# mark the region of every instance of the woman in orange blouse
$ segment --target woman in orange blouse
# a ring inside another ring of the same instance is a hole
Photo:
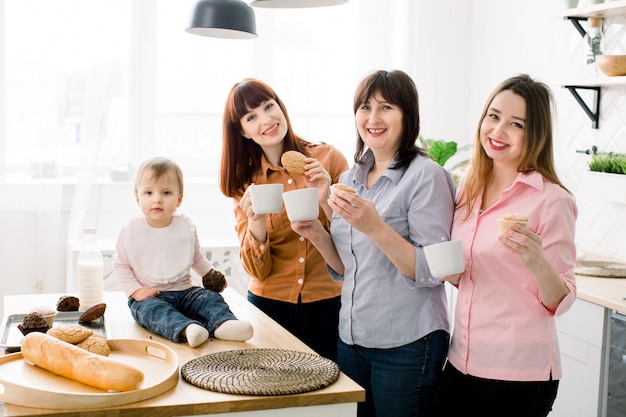
[[[347,160],[337,149],[328,144],[307,142],[293,132],[285,106],[271,87],[259,80],[247,78],[233,86],[227,98],[223,118],[223,147],[221,164],[220,187],[224,195],[233,198],[237,232],[240,243],[240,255],[244,269],[251,277],[248,294],[249,301],[255,305],[321,355],[334,360],[336,355],[341,284],[330,279],[324,259],[310,242],[293,231],[284,207],[280,213],[258,214],[253,211],[248,190],[251,184],[283,184],[284,192],[313,186],[317,188],[320,208],[319,219],[328,230],[332,211],[327,202],[330,187],[348,167]],[[291,150],[299,151],[307,156],[304,175],[295,175],[285,171],[281,164],[281,154]]]

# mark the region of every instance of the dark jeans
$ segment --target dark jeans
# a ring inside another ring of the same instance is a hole
[[[273,300],[255,295],[248,291],[248,300],[320,355],[335,361],[337,347],[339,310],[341,302],[339,297],[308,303],[299,302],[296,304]]]
[[[557,394],[559,380],[524,382],[505,381],[485,379],[463,374],[447,362],[436,391],[431,416],[436,417],[457,417],[461,415],[474,415],[484,417],[545,417],[552,410],[552,406]]]
[[[237,320],[228,305],[219,293],[196,286],[182,291],[161,291],[159,297],[152,297],[142,301],[137,301],[131,298],[127,301],[132,315],[136,322],[145,328],[153,332],[176,342],[182,342],[186,340],[179,335],[183,329],[193,322],[206,328],[211,335],[219,324],[227,320]]]
[[[358,417],[408,417],[425,416],[437,381],[447,354],[449,334],[442,329],[404,346],[388,349],[365,348],[355,345],[348,345],[340,340],[338,344],[338,363],[341,370],[366,390],[366,402],[358,404]]]

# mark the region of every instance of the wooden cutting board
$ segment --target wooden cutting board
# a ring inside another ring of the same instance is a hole
[[[20,352],[0,357],[0,401],[27,407],[62,409],[95,408],[115,406],[140,401],[157,396],[175,387],[179,379],[179,358],[172,349],[160,343],[148,340],[132,339],[107,339],[111,352],[109,358],[122,362],[140,369],[144,374],[144,382],[139,390],[124,392],[111,392],[98,389],[55,374],[31,364],[24,360]]]

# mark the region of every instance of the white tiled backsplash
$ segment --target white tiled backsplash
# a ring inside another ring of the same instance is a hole
[[[599,129],[592,129],[590,120],[566,89],[554,85],[554,90],[558,106],[558,119],[556,143],[556,159],[560,177],[565,184],[575,195],[579,211],[576,242],[580,255],[586,252],[598,254],[626,261],[626,206],[597,200],[593,195],[587,174],[587,166],[590,156],[575,152],[579,150],[586,150],[595,145],[602,152],[615,152],[626,153],[626,87],[621,86],[602,88],[600,106],[600,120]],[[617,16],[605,19],[604,26],[606,54],[626,54],[626,16]],[[574,79],[582,74],[583,38],[571,27],[572,36],[569,51],[569,65],[566,70],[565,78],[569,80]],[[592,95],[580,94],[588,103],[592,103]],[[618,193],[626,193],[626,189],[614,191]]]

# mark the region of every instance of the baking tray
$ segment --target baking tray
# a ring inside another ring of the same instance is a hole
[[[7,353],[19,351],[24,336],[17,326],[23,322],[23,320],[26,314],[13,314],[5,317],[0,328],[0,347],[4,348]],[[59,325],[79,324],[84,327],[99,333],[105,338],[107,338],[107,327],[104,316],[101,317],[91,322],[79,322],[79,317],[85,312],[75,311],[70,312],[58,312],[54,321],[54,326]]]
[[[157,396],[175,387],[179,379],[179,360],[177,354],[169,347],[155,341],[136,339],[107,339],[111,351],[110,358],[137,368],[144,373],[144,381],[139,390],[122,392],[104,391],[55,374],[31,364],[24,360],[21,352],[0,356],[0,401],[21,406],[51,409],[80,409],[116,406],[144,400]]]

